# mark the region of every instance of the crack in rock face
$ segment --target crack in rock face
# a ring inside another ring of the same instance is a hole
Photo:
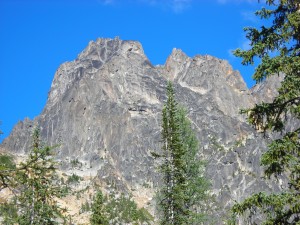
[[[218,207],[214,213],[218,219],[217,224],[221,223],[234,201],[240,201],[255,192],[264,191],[279,190],[278,185],[262,180],[263,173],[259,160],[262,153],[266,150],[267,142],[262,136],[246,123],[245,116],[239,114],[240,109],[252,107],[255,103],[271,99],[276,95],[275,90],[279,83],[278,79],[269,79],[249,90],[238,71],[234,71],[227,61],[210,56],[201,56],[189,57],[180,50],[174,49],[163,66],[153,66],[144,53],[142,46],[138,41],[123,41],[118,38],[110,39],[101,38],[90,42],[74,61],[62,64],[55,73],[46,105],[42,113],[33,120],[26,119],[16,124],[11,134],[1,143],[1,149],[17,154],[25,154],[30,150],[32,129],[36,126],[40,128],[42,141],[50,145],[59,144],[56,157],[61,163],[61,170],[66,171],[71,170],[71,161],[77,159],[82,163],[81,176],[96,176],[104,185],[113,182],[119,190],[134,193],[134,198],[149,199],[141,205],[148,208],[155,190],[161,183],[151,151],[160,151],[161,111],[166,98],[166,85],[168,80],[173,80],[177,101],[186,108],[194,129],[200,142],[199,156],[207,161],[206,175],[212,182],[212,192],[215,196]],[[145,189],[149,191],[133,191]]]

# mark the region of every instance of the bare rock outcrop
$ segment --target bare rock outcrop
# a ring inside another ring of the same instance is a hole
[[[153,66],[144,54],[141,44],[135,41],[124,41],[116,39],[99,39],[90,42],[87,48],[73,61],[62,64],[55,73],[47,103],[42,113],[32,121],[26,119],[18,123],[11,134],[2,142],[1,147],[16,154],[24,154],[29,150],[31,141],[30,134],[33,127],[38,126],[41,131],[42,139],[50,145],[59,144],[57,158],[61,163],[62,169],[66,171],[71,168],[71,160],[78,159],[84,166],[81,173],[97,176],[104,183],[114,183],[120,190],[131,191],[147,186],[150,192],[159,186],[159,175],[156,170],[154,161],[149,152],[160,150],[160,126],[162,106],[166,99],[165,88],[168,79],[174,82],[178,102],[185,106],[201,144],[200,154],[208,163],[206,174],[212,181],[212,186],[219,208],[215,215],[219,215],[219,224],[235,200],[238,201],[257,191],[276,189],[276,185],[267,182],[262,178],[263,174],[259,161],[261,154],[266,149],[267,141],[251,127],[247,124],[244,116],[239,114],[240,109],[251,107],[257,102],[265,99],[264,87],[271,89],[278,84],[277,80],[256,87],[249,91],[238,71],[233,70],[228,62],[208,55],[190,58],[180,50],[174,49],[163,66]],[[143,193],[136,191],[136,196]]]

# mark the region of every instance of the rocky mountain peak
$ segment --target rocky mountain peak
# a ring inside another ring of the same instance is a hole
[[[87,47],[79,54],[77,59],[81,61],[88,60],[92,60],[99,61],[104,63],[111,59],[113,56],[121,54],[125,55],[129,52],[135,53],[137,54],[144,55],[144,52],[142,46],[139,42],[135,41],[123,41],[118,38],[120,37],[115,37],[114,39],[106,38],[99,38],[95,41],[90,41]]]
[[[238,71],[233,70],[232,66],[226,60],[222,60],[209,55],[197,55],[192,58],[187,56],[182,50],[174,48],[172,52],[166,61],[162,71],[169,79],[183,87],[199,94],[218,106],[218,108],[224,112],[227,115],[233,116],[243,120],[243,118],[238,113],[241,108],[249,108],[253,103],[253,101],[249,91],[242,77]]]
[[[210,82],[214,83],[218,80],[221,82],[225,82],[232,87],[238,91],[247,91],[248,89],[243,79],[238,71],[233,70],[232,66],[226,60],[222,60],[212,56],[208,55],[200,56],[202,55],[197,55],[192,58],[188,57],[182,50],[174,48],[169,56],[166,61],[164,68],[166,73],[171,80],[177,80],[178,82],[185,83],[182,85],[187,85],[187,81],[191,81],[190,83],[191,87],[203,86],[203,83],[194,83],[194,80],[201,81]],[[197,75],[197,77],[189,72],[191,68],[194,70],[195,68],[199,69],[203,72]],[[212,88],[211,86],[207,91]]]
[[[76,172],[81,176],[91,176],[99,180],[104,188],[109,188],[112,183],[119,190],[131,192],[136,199],[143,199],[143,207],[153,208],[152,199],[155,189],[159,187],[160,181],[154,160],[151,156],[151,151],[160,151],[161,111],[166,98],[166,80],[173,80],[177,101],[186,108],[194,129],[200,142],[199,155],[208,161],[206,175],[212,182],[212,191],[216,197],[219,207],[214,215],[221,220],[235,200],[239,200],[254,192],[262,190],[267,191],[277,187],[261,178],[262,172],[259,160],[268,143],[247,124],[245,118],[238,113],[240,109],[250,107],[258,101],[264,100],[264,90],[271,90],[273,86],[277,85],[276,81],[261,84],[250,92],[238,71],[233,70],[228,62],[214,57],[197,55],[193,59],[178,49],[174,49],[163,67],[154,67],[145,55],[141,43],[134,41],[123,41],[118,38],[110,39],[101,38],[90,42],[86,49],[73,61],[62,64],[55,73],[47,103],[41,115],[37,116],[34,121],[26,120],[17,124],[10,135],[3,142],[0,147],[15,154],[27,153],[31,146],[31,133],[34,126],[40,127],[42,140],[49,145],[61,144],[57,149],[57,158],[61,163],[61,169],[67,173],[73,173],[71,161],[77,159],[82,167]]]
[[[55,74],[51,87],[48,98],[48,105],[53,104],[59,100],[70,87],[77,83],[81,80],[83,76],[87,76],[93,78],[93,74],[102,69],[104,65],[108,64],[115,57],[128,59],[134,57],[139,57],[151,64],[147,58],[144,53],[142,46],[139,42],[135,41],[122,41],[117,37],[113,39],[107,38],[99,38],[95,41],[90,41],[88,45],[78,56],[74,61],[63,63],[58,69]]]
[[[174,48],[172,51],[172,52],[167,59],[164,66],[165,71],[168,76],[170,80],[174,81],[177,77],[184,69],[190,61],[190,59],[182,50]]]
[[[98,61],[105,62],[108,60],[117,53],[119,52],[122,41],[118,38],[119,37],[113,39],[105,38],[99,38],[95,41],[90,41],[87,47],[78,55],[77,59],[82,61],[87,60],[94,60]]]

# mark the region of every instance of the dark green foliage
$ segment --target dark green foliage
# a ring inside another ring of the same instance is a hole
[[[189,212],[188,218],[189,224],[200,224],[207,220],[207,210],[211,197],[208,191],[209,191],[211,185],[208,179],[204,176],[205,166],[205,162],[199,159],[198,155],[199,149],[199,144],[194,132],[191,127],[191,123],[187,116],[186,110],[182,107],[179,107],[177,116],[178,116],[181,140],[182,140],[184,151],[184,159],[186,167],[186,173],[185,175],[187,184],[185,190],[184,190],[186,197],[185,205]]]
[[[254,74],[254,78],[258,83],[270,76],[283,73],[285,76],[278,91],[278,95],[272,102],[268,103],[263,102],[250,109],[241,111],[247,114],[249,122],[257,128],[266,131],[280,132],[282,136],[271,143],[267,152],[262,156],[261,163],[264,167],[267,178],[276,177],[284,172],[288,179],[287,188],[280,193],[274,193],[270,194],[260,193],[253,195],[241,203],[237,204],[233,207],[233,211],[237,216],[248,212],[251,216],[259,212],[264,214],[265,218],[263,224],[300,224],[300,144],[299,137],[300,127],[294,122],[300,119],[300,0],[269,0],[265,2],[269,7],[269,9],[264,8],[255,13],[262,19],[267,19],[272,20],[272,24],[268,27],[263,26],[261,29],[250,28],[246,28],[247,33],[247,37],[251,42],[251,50],[245,51],[239,49],[235,51],[235,55],[243,58],[243,64],[253,64],[255,57],[262,59]],[[287,125],[287,120],[294,121],[292,126]]]
[[[149,218],[149,213],[147,214],[145,209],[138,209],[136,204],[130,197],[126,197],[123,193],[121,194],[115,195],[115,193],[111,193],[107,200],[106,208],[109,220],[113,221],[113,224],[119,224],[130,223],[130,222],[134,224],[144,224],[142,223],[150,224],[150,222],[152,218]]]
[[[155,220],[154,219],[154,217],[144,208],[140,208],[142,209],[138,209],[137,213],[137,217],[140,224],[151,224],[151,221]]]
[[[126,196],[122,193],[120,194],[116,194],[113,192],[108,196],[103,196],[99,190],[92,205],[92,215],[90,220],[92,224],[108,224],[108,221],[110,221],[110,224],[126,224],[130,223],[135,224],[150,224],[151,221],[153,221],[153,218],[146,209],[142,208],[143,209],[138,209],[136,204],[131,198]],[[103,223],[92,223],[92,221],[103,221]]]
[[[73,169],[74,168],[78,168],[82,167],[82,164],[77,158],[72,160],[71,159],[70,163]]]
[[[3,169],[1,170],[8,169],[15,169],[16,166],[13,160],[13,157],[9,155],[7,155],[3,154],[5,155],[0,155],[0,170]]]
[[[13,200],[9,202],[5,202],[1,204],[0,205],[0,217],[2,217],[3,221],[1,221],[3,225],[10,225],[14,223],[15,222],[15,218],[17,218],[18,214],[17,215],[17,210],[15,198]]]
[[[72,174],[72,175],[68,177],[67,182],[67,184],[75,184],[79,183],[82,179],[81,177],[75,174]]]
[[[4,155],[0,155],[0,190],[14,186],[14,179],[12,178],[12,174],[15,169],[16,166],[13,160],[13,157],[9,155],[3,154]]]
[[[103,195],[101,191],[99,191],[97,192],[91,207],[92,211],[92,216],[91,214],[90,221],[91,225],[104,225],[109,224],[106,215],[104,203],[104,199]]]
[[[209,182],[203,177],[204,167],[204,163],[197,158],[198,149],[198,142],[195,135],[191,129],[191,125],[183,108],[179,108],[175,100],[174,91],[171,83],[169,81],[167,88],[167,95],[168,99],[163,108],[162,115],[162,155],[153,153],[153,157],[160,158],[162,162],[160,168],[163,178],[163,186],[158,194],[160,211],[161,211],[161,224],[201,224],[205,219],[205,214],[203,209],[204,201],[208,199],[208,194]]]
[[[185,192],[187,186],[186,175],[186,166],[184,158],[185,152],[186,150],[183,145],[180,138],[180,133],[179,120],[177,115],[178,111],[177,103],[175,100],[175,95],[172,84],[169,81],[167,88],[167,102],[164,106],[162,112],[162,149],[163,153],[161,156],[163,162],[161,166],[161,170],[163,177],[163,186],[160,192],[161,198],[160,204],[162,212],[161,224],[187,224],[187,219],[189,213],[187,207],[184,206],[187,199]]]
[[[60,208],[57,202],[57,199],[63,196],[63,192],[62,188],[58,183],[56,172],[56,165],[52,157],[52,148],[40,145],[39,135],[39,131],[35,130],[33,134],[33,146],[28,158],[25,162],[21,162],[16,168],[10,170],[10,175],[8,186],[15,194],[15,206],[17,209],[17,215],[12,214],[8,215],[4,215],[4,219],[7,220],[12,221],[21,225],[36,224],[61,224],[65,218],[63,215],[64,210]]]
[[[107,209],[109,213],[109,217],[114,221],[114,223],[120,222],[127,223],[131,222],[136,221],[138,220],[137,209],[138,211],[136,203],[129,198],[127,197],[123,194],[119,195],[121,196],[116,197],[115,195],[111,195],[109,199],[109,201],[107,205]]]
[[[70,193],[71,189],[71,188],[63,183],[60,182],[61,188],[61,192],[62,196],[66,196]]]

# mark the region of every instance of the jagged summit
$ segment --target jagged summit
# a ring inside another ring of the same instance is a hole
[[[225,82],[234,88],[239,91],[246,91],[248,90],[244,81],[238,71],[234,71],[231,66],[226,60],[222,60],[208,55],[203,56],[197,55],[192,58],[188,57],[182,50],[174,48],[162,68],[162,73],[172,80],[178,82],[183,86],[188,86],[191,88],[198,89],[199,93],[205,93],[213,88],[216,81]],[[133,58],[139,58],[145,61],[144,63],[153,66],[144,52],[141,44],[136,41],[122,41],[117,37],[113,39],[105,38],[99,38],[95,41],[90,41],[87,47],[80,53],[75,61],[66,63],[59,68],[54,78],[58,80],[57,76],[67,69],[66,67],[74,69],[82,68],[89,69],[93,73],[97,70],[101,69],[104,64],[106,64],[115,57],[128,59]],[[70,80],[63,82],[71,84],[75,80],[81,78],[81,72],[75,77],[69,77],[65,76],[65,78]],[[190,73],[196,68],[202,70],[195,78],[195,74]],[[55,86],[57,82],[53,81],[53,86]],[[60,87],[60,91],[65,89]],[[204,85],[201,81],[205,81]]]
[[[141,44],[137,41],[123,41],[118,38],[120,37],[115,37],[114,39],[106,38],[99,38],[95,41],[90,41],[88,45],[78,56],[78,60],[94,60],[102,62],[107,62],[112,57],[116,55],[120,55],[120,54],[124,55],[128,52],[132,52],[137,54],[144,55],[144,52]]]
[[[247,91],[248,89],[242,77],[238,71],[234,71],[231,65],[226,60],[222,60],[212,56],[208,55],[197,55],[192,58],[188,57],[182,50],[174,48],[171,54],[168,58],[165,64],[165,68],[170,75],[170,79],[180,81],[184,85],[186,85],[185,79],[188,75],[188,79],[197,80],[197,81],[205,79],[207,83],[209,79],[213,84],[217,80],[228,83],[232,87],[241,91]],[[192,68],[196,68],[200,68],[203,72],[196,77],[188,72]],[[190,81],[190,85],[197,86],[203,86],[203,84],[194,83],[194,81]],[[217,67],[218,71],[215,70]]]
[[[143,199],[141,205],[149,208],[153,206],[151,201],[155,188],[159,186],[160,181],[150,151],[160,151],[161,110],[166,98],[165,87],[169,79],[173,81],[178,102],[186,108],[190,119],[201,143],[199,154],[208,161],[206,174],[212,180],[213,192],[220,207],[216,214],[220,221],[228,208],[232,205],[234,200],[238,200],[260,190],[268,191],[273,186],[259,177],[262,172],[259,163],[259,157],[266,147],[266,141],[247,124],[244,117],[238,113],[240,109],[250,107],[258,101],[264,99],[265,89],[256,87],[255,91],[249,91],[238,71],[234,71],[227,61],[210,56],[197,55],[191,59],[179,49],[173,49],[164,66],[154,67],[145,55],[141,43],[134,41],[123,41],[118,38],[110,39],[101,38],[90,42],[74,61],[62,64],[55,73],[46,105],[42,113],[32,121],[27,119],[17,124],[10,135],[3,142],[0,147],[16,154],[25,154],[30,148],[30,135],[34,126],[40,127],[42,140],[50,145],[61,144],[57,149],[57,158],[61,163],[61,169],[71,174],[71,161],[77,159],[83,165],[76,173],[85,176],[96,176],[106,189],[113,183],[118,189],[132,193],[136,199]],[[269,88],[276,83],[271,82]],[[258,174],[255,178],[252,174]]]

